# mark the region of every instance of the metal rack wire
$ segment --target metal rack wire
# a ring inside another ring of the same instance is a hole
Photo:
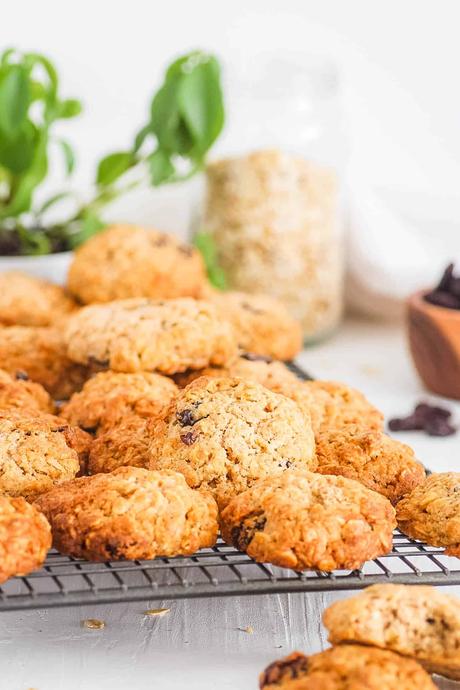
[[[158,558],[152,561],[131,561],[94,563],[73,559],[51,550],[42,569],[27,576],[13,578],[0,587],[0,611],[121,602],[204,597],[220,597],[237,595],[287,593],[358,589],[373,584],[389,581],[410,584],[460,585],[460,559],[446,557],[441,550],[415,541],[396,531],[394,535],[392,551],[385,556],[367,563],[358,571],[337,571],[330,573],[311,571],[299,573],[264,564],[257,564],[252,559],[220,540],[213,549],[205,549],[190,557]],[[311,377],[295,365],[289,367],[303,380]]]
[[[411,584],[460,585],[460,560],[444,556],[442,550],[423,545],[395,531],[393,549],[388,555],[367,563],[358,571],[337,571],[330,573],[311,571],[299,573],[263,564],[257,564],[246,555],[220,541],[214,548],[202,550],[192,557],[158,558],[153,561],[133,561],[102,563],[89,563],[51,552],[43,568],[31,575],[12,579],[0,587],[0,611],[119,602],[233,596],[238,595],[307,592],[358,589],[372,584],[390,581]]]

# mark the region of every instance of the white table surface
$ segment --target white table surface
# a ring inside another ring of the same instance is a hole
[[[152,690],[169,690],[183,688],[190,690],[256,690],[258,673],[271,661],[296,649],[312,653],[328,645],[320,621],[321,611],[332,601],[347,594],[318,593],[166,602],[153,602],[6,613],[0,616],[0,690]],[[334,378],[358,387],[389,416],[408,413],[415,401],[429,398],[422,390],[413,371],[406,351],[402,328],[350,320],[332,340],[302,353],[299,361],[319,378]],[[413,445],[420,459],[433,470],[459,469],[460,436],[440,440],[416,433],[397,436]],[[142,612],[149,607],[171,606],[171,613],[161,618],[146,618]],[[102,630],[89,630],[81,628],[81,621],[87,618],[102,618],[107,626]],[[440,688],[459,688],[460,684],[439,680]],[[449,404],[460,418],[460,406]],[[242,630],[252,625],[253,635]]]

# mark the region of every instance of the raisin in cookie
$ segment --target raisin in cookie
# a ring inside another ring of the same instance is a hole
[[[0,494],[0,584],[12,576],[25,575],[39,568],[45,560],[48,550],[51,546],[51,532],[49,524],[45,517],[36,508],[20,497],[13,498]]]
[[[240,292],[216,292],[209,298],[219,309],[223,318],[228,319],[234,328],[238,344],[241,350],[282,360],[289,360],[294,358],[302,348],[302,334],[300,324],[288,312],[282,303],[275,299],[266,295],[256,295]]]
[[[188,296],[198,297],[205,281],[204,263],[198,251],[192,247],[181,243],[171,235],[133,225],[115,225],[98,234],[89,240],[77,250],[69,270],[68,279],[69,290],[83,303],[104,302],[134,297],[169,298]]]
[[[209,367],[196,371],[188,371],[174,376],[175,381],[180,387],[184,387],[200,376],[205,376],[214,378],[227,377],[236,377],[257,382],[276,393],[282,394],[296,402],[299,406],[311,419],[313,429],[319,427],[323,417],[322,413],[318,416],[318,407],[310,390],[283,362],[252,353],[243,353],[223,367]]]
[[[13,496],[20,496],[31,499],[51,489],[54,485],[75,477],[80,469],[79,458],[76,450],[68,446],[64,433],[60,428],[51,429],[49,424],[40,417],[30,417],[15,413],[11,418],[0,417],[0,492]]]
[[[106,473],[123,466],[131,466],[148,468],[150,461],[149,449],[150,437],[148,419],[132,416],[120,424],[109,428],[104,431],[93,441],[89,455],[88,468],[89,474]]]
[[[195,491],[188,487],[183,476],[175,472],[156,472],[134,467],[121,467],[111,473],[79,478],[45,494],[37,500],[36,505],[46,516],[51,524],[54,548],[64,554],[96,561],[130,559],[150,559],[161,556],[189,555],[204,547],[210,547],[215,543],[217,535],[217,506],[209,493]]]
[[[383,429],[383,414],[369,402],[361,392],[345,384],[331,381],[316,380],[305,382],[305,386],[309,391],[312,397],[312,404],[316,409],[312,417],[318,421],[314,433],[332,428],[339,428],[351,424],[359,425],[371,429]]]
[[[236,378],[213,379],[201,377],[181,391],[166,418],[152,423],[150,452],[152,469],[173,469],[182,473],[191,487],[210,489],[221,508],[234,496],[265,477],[279,474],[292,466],[316,469],[313,434],[308,420],[297,405],[289,399],[270,391],[257,383]]]
[[[33,409],[37,412],[54,412],[54,404],[50,396],[40,384],[27,380],[27,377],[20,372],[17,372],[15,378],[0,368],[0,408],[22,408]]]
[[[436,687],[424,669],[416,662],[389,651],[358,645],[340,645],[314,655],[308,656],[296,652],[269,665],[259,678],[259,686],[261,690],[436,690]]]
[[[397,518],[400,529],[410,537],[421,540],[433,546],[444,547],[447,555],[460,557],[460,472],[448,472],[446,473],[435,473],[430,476],[397,505]]]
[[[394,504],[425,480],[425,468],[417,461],[413,450],[408,446],[391,438],[380,431],[367,429],[354,425],[348,425],[344,428],[327,430],[316,435],[316,455],[318,462],[318,473],[329,475],[339,475],[356,480],[385,496]]]
[[[407,657],[412,657],[422,664],[428,671],[456,679],[460,679],[460,601],[454,597],[427,586],[409,586],[393,584],[373,585],[356,596],[333,603],[323,614],[323,622],[329,633],[329,641],[334,644],[346,642],[361,643],[391,650]]]
[[[221,527],[224,540],[242,551],[246,551],[254,560],[297,570],[316,569],[325,571],[360,568],[364,562],[387,553],[391,549],[393,529],[396,525],[394,509],[386,498],[352,480],[336,476],[326,476],[303,470],[289,470],[281,475],[265,479],[233,499],[221,514]]]
[[[92,364],[122,372],[151,371],[172,374],[191,368],[198,369],[212,364],[223,365],[236,354],[236,345],[230,324],[220,320],[214,307],[208,303],[187,298],[162,301],[139,299],[121,300],[102,305],[94,305],[83,308],[79,313],[70,319],[65,335],[70,358],[82,364]]]
[[[134,416],[146,418],[164,415],[177,394],[178,390],[174,382],[165,376],[148,372],[126,373],[108,371],[98,373],[86,382],[81,392],[75,393],[68,403],[64,404],[60,415],[70,423],[91,432],[95,432],[115,426],[126,420],[128,416]]]
[[[76,307],[75,303],[62,287],[27,274],[14,271],[0,273],[0,324],[6,325],[47,326],[65,319]]]
[[[87,367],[77,364],[69,359],[61,331],[56,328],[48,327],[12,326],[7,328],[0,328],[0,361],[4,370],[8,371],[13,376],[17,375],[21,378],[29,379],[40,384],[57,400],[67,399],[76,391],[80,389],[90,373]]]

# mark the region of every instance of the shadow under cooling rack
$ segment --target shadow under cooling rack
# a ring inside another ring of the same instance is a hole
[[[442,551],[411,540],[395,531],[392,553],[367,563],[360,571],[337,571],[330,573],[311,571],[299,573],[263,564],[257,564],[246,555],[220,541],[211,549],[205,549],[190,557],[158,558],[152,561],[135,561],[96,563],[76,560],[51,551],[43,568],[30,575],[11,579],[0,588],[0,610],[11,610],[161,599],[177,599],[258,594],[306,592],[357,589],[373,584],[391,581],[409,584],[460,585],[460,559],[445,557]]]

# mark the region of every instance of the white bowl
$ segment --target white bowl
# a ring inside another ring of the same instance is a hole
[[[0,256],[0,272],[4,272],[13,270],[23,272],[62,285],[66,283],[68,269],[73,256],[73,252],[70,251],[53,254],[36,256]]]

